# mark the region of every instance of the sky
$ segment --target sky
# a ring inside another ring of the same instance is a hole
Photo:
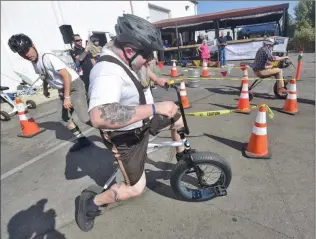
[[[197,4],[198,14],[199,14],[229,10],[241,8],[247,8],[261,6],[274,5],[286,3],[289,3],[289,14],[294,15],[294,11],[293,10],[295,6],[299,1],[199,1],[198,6]]]

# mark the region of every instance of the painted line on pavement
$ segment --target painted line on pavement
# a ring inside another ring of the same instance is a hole
[[[21,170],[30,165],[38,161],[48,155],[69,144],[75,140],[76,138],[75,136],[68,141],[62,143],[43,153],[30,160],[15,168],[1,175],[1,180],[2,180]],[[83,134],[86,134],[90,132],[96,128],[90,128],[83,132]]]
[[[75,136],[68,141],[64,142],[41,154],[32,159],[13,169],[1,175],[1,180],[2,180],[21,170],[30,165],[40,160],[46,156],[69,144],[75,140],[76,138]],[[90,128],[83,132],[83,134],[86,134],[92,131],[93,130],[95,130],[95,128]],[[154,152],[158,150],[158,148],[156,149],[151,149],[147,150],[148,155],[149,154]]]

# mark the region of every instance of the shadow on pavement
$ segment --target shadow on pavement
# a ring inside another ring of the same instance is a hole
[[[50,121],[46,122],[38,123],[39,127],[42,128],[46,128],[44,129],[55,131],[56,137],[58,139],[66,141],[70,140],[73,136],[73,134],[60,122],[55,122]]]
[[[166,162],[156,162],[148,158],[147,163],[152,165],[153,166],[158,169],[160,169],[160,171],[147,169],[145,170],[146,174],[147,182],[147,187],[151,190],[162,196],[164,196],[175,200],[182,201],[184,201],[178,198],[177,198],[173,190],[169,184],[170,184],[170,179],[172,174],[172,170],[173,170],[176,164],[176,162],[172,163]],[[181,179],[181,182],[189,183],[190,185],[194,185],[197,183],[197,179],[194,177],[187,175],[186,174],[185,180]],[[166,182],[161,182],[163,181],[168,181]]]
[[[212,105],[220,107],[225,109],[232,110],[236,109],[237,106],[230,106],[219,104],[213,103],[209,103]]]
[[[93,145],[76,152],[68,152],[66,156],[66,160],[65,177],[68,180],[73,180],[88,176],[95,181],[98,185],[103,187],[104,184],[113,172],[113,167],[114,157],[111,151],[93,144]],[[92,141],[102,141],[101,137],[95,136],[91,136],[87,138]]]
[[[231,95],[240,95],[240,92],[235,90],[222,90],[227,88],[204,88],[210,92],[218,94]]]
[[[161,182],[162,180],[166,181],[170,181],[171,173],[172,170],[175,164],[174,163],[162,162],[156,162],[152,160],[148,157],[146,163],[150,164],[160,170],[157,170],[145,169],[147,182],[147,187],[158,194],[172,199],[178,200],[175,195],[171,187],[165,183]]]
[[[32,238],[41,239],[66,239],[65,235],[55,230],[56,223],[55,219],[56,213],[54,209],[50,209],[44,212],[45,204],[47,203],[47,199],[42,199],[35,204],[26,209],[19,212],[12,217],[9,222],[7,228],[9,236],[9,239],[23,239],[27,238],[28,239]]]
[[[244,145],[245,144],[237,141],[236,141],[224,138],[218,136],[212,135],[205,133],[204,134],[204,135],[219,142],[224,144],[239,151],[242,151],[242,149]]]

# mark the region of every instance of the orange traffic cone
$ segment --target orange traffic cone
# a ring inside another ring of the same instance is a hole
[[[241,65],[241,69],[243,72],[243,78],[247,77],[248,80],[248,73],[247,66],[245,65]],[[242,82],[240,88],[242,88],[243,83]]]
[[[22,133],[23,134],[18,134],[18,137],[30,138],[46,130],[47,129],[40,129],[36,122],[34,120],[29,114],[27,108],[26,109],[21,99],[20,98],[16,98],[16,105],[18,112],[20,122]]]
[[[180,91],[181,101],[184,109],[191,108],[191,106],[189,102],[186,90],[184,79],[182,79],[181,82],[180,87]]]
[[[203,65],[201,77],[208,77],[209,75],[207,64],[207,61],[203,61]]]
[[[294,78],[290,81],[290,85],[287,97],[283,107],[284,108],[280,110],[281,112],[289,114],[294,115],[297,113],[298,113],[297,102],[296,85],[296,79]]]
[[[244,64],[240,64],[241,69],[244,73],[245,71],[246,69],[247,71],[247,65]]]
[[[271,158],[271,155],[268,150],[268,140],[267,133],[266,112],[266,107],[263,103],[263,105],[259,106],[259,110],[256,119],[255,123],[252,130],[252,133],[249,140],[248,144],[246,148],[244,148],[244,153],[246,157],[251,158],[256,158],[267,159]]]
[[[172,60],[173,62],[173,67],[172,65],[170,76],[173,77],[178,77],[179,75],[177,71],[176,62],[176,60]]]
[[[249,100],[248,85],[248,79],[247,77],[242,80],[242,88],[240,96],[237,107],[240,111],[237,112],[249,114],[250,112],[250,104]]]
[[[159,66],[160,70],[162,70],[164,66],[164,61],[159,61],[158,64],[158,68]]]

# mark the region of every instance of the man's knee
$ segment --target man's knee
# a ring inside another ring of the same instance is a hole
[[[146,184],[146,179],[144,171],[141,177],[137,183],[135,185],[131,186],[132,188],[132,196],[130,197],[136,197],[140,195],[141,195],[145,188]]]
[[[184,125],[182,117],[182,115],[173,125],[171,128],[172,129],[177,130],[183,127],[184,127]]]
[[[136,197],[141,195],[145,188],[146,184],[146,179],[144,171],[141,177],[137,183],[132,186],[122,185],[116,184],[111,187],[111,189],[113,189],[118,192],[118,200],[126,200],[130,198]],[[124,186],[125,190],[120,190],[122,186],[123,188]]]

